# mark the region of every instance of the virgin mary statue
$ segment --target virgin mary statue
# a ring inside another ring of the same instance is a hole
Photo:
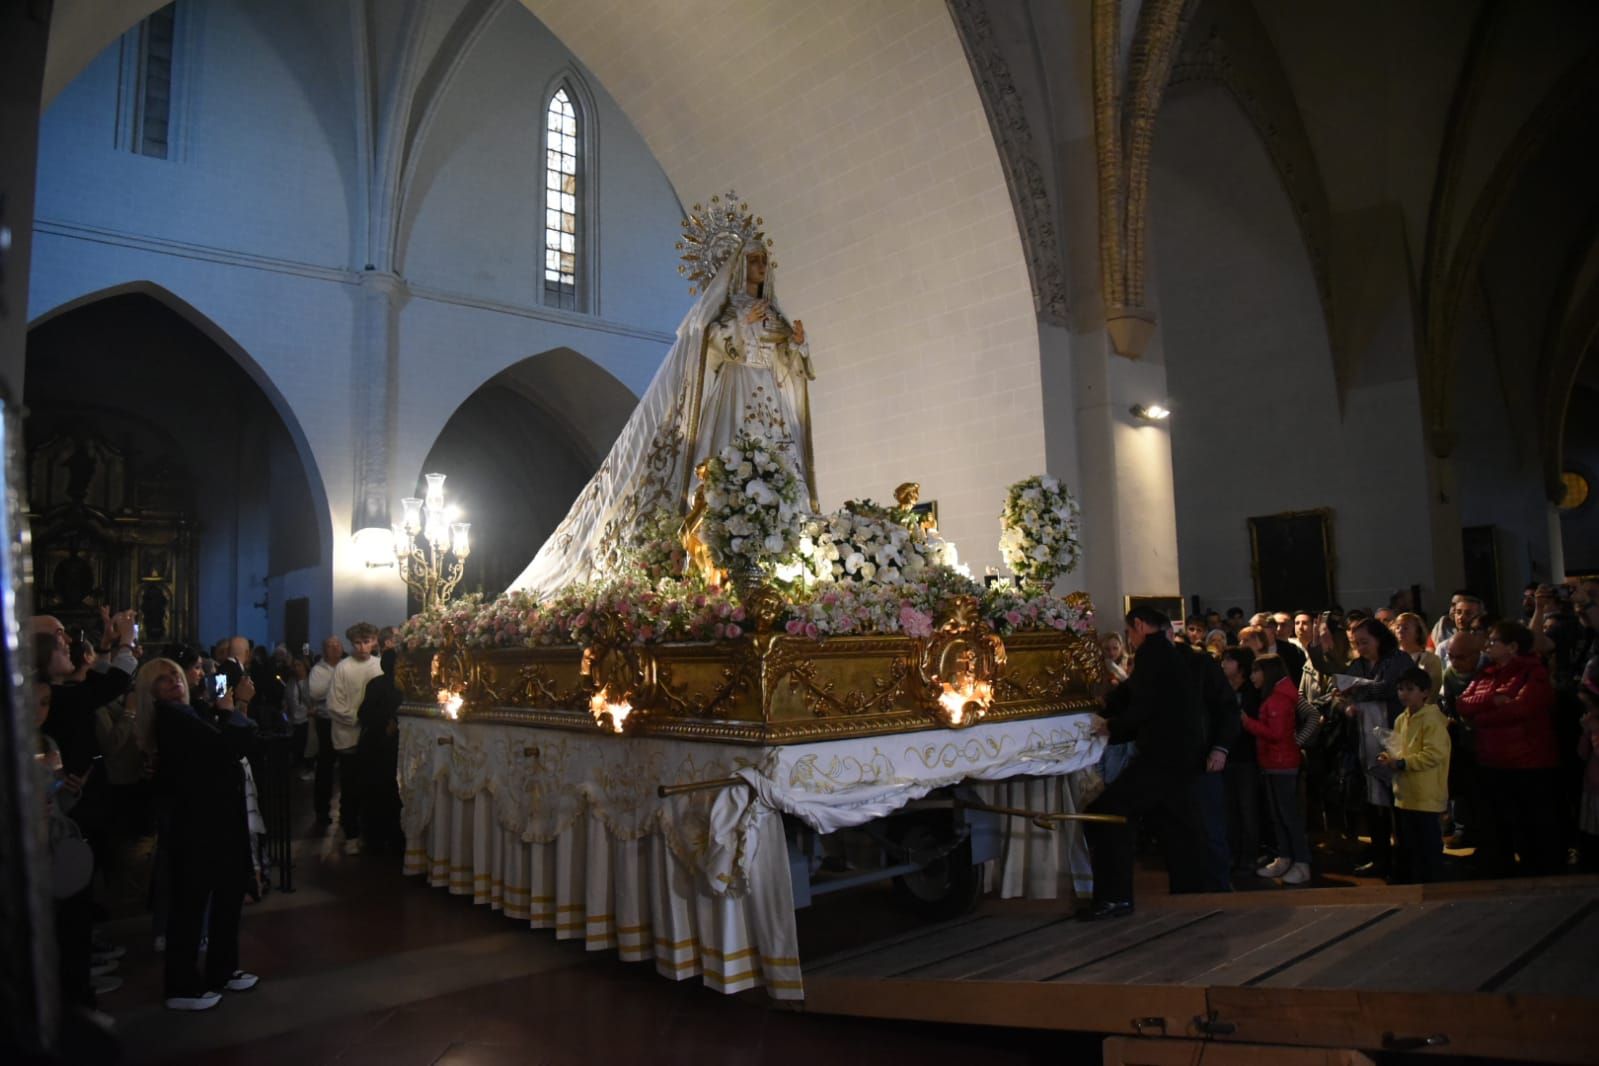
[[[769,250],[748,215],[736,215],[730,205],[719,219],[724,226],[701,231],[697,245],[698,278],[710,278],[677,330],[675,343],[612,448],[557,528],[511,587],[543,597],[566,585],[603,575],[644,535],[661,535],[657,512],[680,516],[687,510],[697,463],[727,445],[742,428],[773,439],[801,475],[815,510],[816,496],[807,383],[814,378],[802,321],[789,321],[779,308]]]

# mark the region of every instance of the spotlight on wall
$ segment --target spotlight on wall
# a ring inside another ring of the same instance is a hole
[[[1171,411],[1163,405],[1156,403],[1148,405],[1139,404],[1131,406],[1130,411],[1134,418],[1151,423],[1158,423],[1166,420],[1171,416]]]
[[[392,567],[396,565],[392,534],[389,530],[380,528],[363,528],[355,532],[353,539],[357,556],[368,569],[388,567]]]

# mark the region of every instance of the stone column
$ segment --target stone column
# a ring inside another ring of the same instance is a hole
[[[1170,435],[1166,425],[1140,422],[1130,414],[1131,406],[1166,401],[1166,374],[1158,358],[1158,341],[1142,359],[1134,361],[1113,354],[1110,340],[1104,329],[1073,336],[1077,429],[1084,539],[1084,582],[1099,611],[1102,632],[1118,628],[1126,595],[1181,595]]]
[[[59,1012],[51,903],[49,892],[50,861],[34,767],[37,733],[31,712],[31,684],[12,685],[32,658],[27,616],[32,591],[25,588],[0,613],[7,641],[0,651],[7,683],[0,686],[0,867],[0,1045],[29,1060],[54,1046]],[[30,256],[43,76],[53,3],[49,0],[17,0],[0,6],[0,162],[0,405],[5,406],[0,429],[0,457],[22,449],[20,416],[27,333]],[[0,546],[9,552],[0,576],[8,585],[21,579],[14,569],[26,561],[11,549],[21,535],[5,515],[0,521]],[[0,467],[6,491],[22,495],[24,488],[11,480],[24,474],[19,467]]]
[[[350,523],[347,536],[341,536],[335,525],[335,629],[341,629],[361,619],[378,624],[397,623],[405,617],[404,587],[393,569],[366,567],[365,547],[356,536],[366,529],[376,550],[388,551],[391,509],[399,497],[411,494],[412,485],[396,483],[392,468],[398,422],[400,316],[410,292],[403,278],[392,272],[369,270],[362,273],[353,292],[356,305],[352,343],[350,408],[353,418],[353,474],[350,497]]]

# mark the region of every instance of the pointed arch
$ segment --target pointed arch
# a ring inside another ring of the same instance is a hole
[[[323,603],[331,603],[331,568],[333,557],[331,514],[325,483],[307,438],[294,410],[265,370],[230,334],[207,315],[163,286],[147,280],[137,280],[93,291],[64,302],[38,315],[27,324],[29,332],[71,311],[115,297],[126,295],[145,295],[173,311],[228,355],[268,399],[293,443],[309,489],[316,514],[316,528],[321,564],[327,573],[328,585]]]
[[[545,223],[541,230],[541,252],[537,292],[544,305],[595,315],[600,313],[598,290],[598,222],[597,197],[598,126],[593,95],[579,72],[570,66],[559,70],[546,84],[540,99],[541,130],[539,195],[543,203]]]

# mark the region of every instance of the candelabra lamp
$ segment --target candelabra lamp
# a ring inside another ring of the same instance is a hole
[[[426,474],[426,497],[402,499],[403,520],[393,527],[394,551],[401,578],[420,599],[424,612],[449,602],[462,577],[465,561],[470,553],[470,524],[453,520],[458,516],[455,508],[446,506],[444,494],[445,474]]]

